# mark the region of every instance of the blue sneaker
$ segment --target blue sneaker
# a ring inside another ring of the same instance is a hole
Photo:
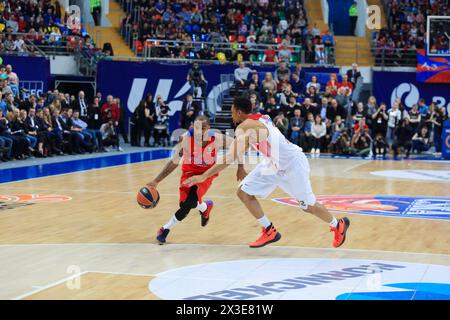
[[[170,231],[170,229],[164,229],[162,226],[158,231],[156,238],[157,242],[158,240],[160,244],[164,244],[166,242],[166,238]]]

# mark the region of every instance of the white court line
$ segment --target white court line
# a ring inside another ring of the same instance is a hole
[[[119,275],[136,276],[154,277],[155,277],[158,275],[150,274],[130,273],[128,272],[121,272],[103,271],[94,271],[90,270],[87,272],[92,273],[108,274]]]
[[[90,271],[86,271],[79,273],[69,276],[57,281],[53,282],[49,284],[30,291],[14,298],[11,300],[21,300],[35,294],[63,283],[73,279],[76,278],[83,276],[83,275],[88,273]]]
[[[45,246],[152,246],[160,248],[166,246],[188,246],[211,247],[243,247],[247,248],[252,252],[264,251],[264,249],[257,249],[249,248],[248,245],[240,244],[210,244],[202,243],[204,244],[186,243],[172,243],[162,246],[158,244],[150,243],[66,243],[38,243],[36,244],[0,244],[0,248],[5,247],[22,247]],[[330,251],[341,252],[341,251],[369,253],[373,252],[384,253],[402,254],[409,255],[411,254],[416,255],[428,255],[450,257],[450,254],[431,253],[421,252],[392,251],[388,250],[360,249],[346,249],[342,248],[336,249],[332,248],[292,246],[275,245],[267,248],[279,248],[315,250]]]
[[[349,167],[350,168],[345,169],[344,172],[348,172],[352,170],[356,169],[356,168],[366,164],[370,163],[370,161],[364,161],[363,163],[359,163]]]

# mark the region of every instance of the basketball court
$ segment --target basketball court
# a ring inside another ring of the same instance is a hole
[[[195,210],[170,233],[167,245],[156,244],[155,233],[177,209],[179,168],[158,186],[161,198],[157,208],[146,210],[136,204],[136,192],[162,169],[169,152],[155,150],[133,156],[128,155],[101,158],[94,166],[78,167],[82,160],[53,166],[41,166],[2,170],[3,179],[0,185],[0,262],[0,299],[450,299],[450,162],[426,160],[402,161],[326,158],[310,159],[313,189],[316,195],[337,217],[348,216],[351,223],[345,244],[336,250],[331,245],[333,236],[326,223],[300,210],[282,191],[278,189],[262,202],[263,208],[282,234],[282,240],[260,249],[250,249],[248,244],[259,236],[260,226],[237,198],[236,167],[230,166],[215,181],[206,198],[216,203],[207,227],[200,227],[200,216]]]

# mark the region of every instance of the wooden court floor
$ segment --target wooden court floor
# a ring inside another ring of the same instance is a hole
[[[154,240],[157,229],[163,225],[177,208],[179,169],[159,185],[161,199],[156,209],[145,210],[138,207],[135,200],[137,190],[158,173],[166,159],[35,179],[11,183],[0,184],[0,195],[32,194],[69,196],[72,200],[57,202],[44,202],[0,211],[0,299],[159,299],[147,287],[148,282],[160,272],[192,264],[255,257],[325,257],[377,258],[450,265],[450,220],[419,219],[355,214],[344,214],[352,220],[347,240],[342,248],[331,249],[332,236],[326,224],[294,207],[274,202],[272,198],[288,197],[280,189],[261,202],[266,213],[283,236],[279,242],[263,249],[251,250],[246,245],[259,236],[259,225],[236,197],[237,182],[234,167],[227,168],[215,182],[206,197],[216,202],[210,222],[206,228],[201,228],[199,215],[195,210],[172,231],[165,246],[158,246]],[[376,176],[369,172],[384,170],[435,170],[450,171],[450,162],[349,160],[339,159],[310,159],[313,190],[317,196],[360,195],[421,196],[450,197],[450,180],[409,180]],[[77,288],[76,281],[81,281],[81,288]],[[340,218],[344,213],[335,213]],[[76,283],[72,287],[66,283]]]

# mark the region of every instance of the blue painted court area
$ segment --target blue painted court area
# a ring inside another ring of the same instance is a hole
[[[12,168],[0,170],[0,183],[12,182],[36,178],[83,171],[110,167],[154,160],[163,159],[169,157],[171,154],[172,150],[166,149],[158,149],[149,151],[108,156],[86,159],[73,160],[69,161],[54,163],[34,165],[25,167]]]
[[[442,283],[396,283],[394,284],[390,284],[383,286],[387,289],[386,291],[372,292],[357,292],[347,293],[337,296],[335,300],[450,300],[450,284]],[[398,289],[395,291],[388,291],[389,287]]]

